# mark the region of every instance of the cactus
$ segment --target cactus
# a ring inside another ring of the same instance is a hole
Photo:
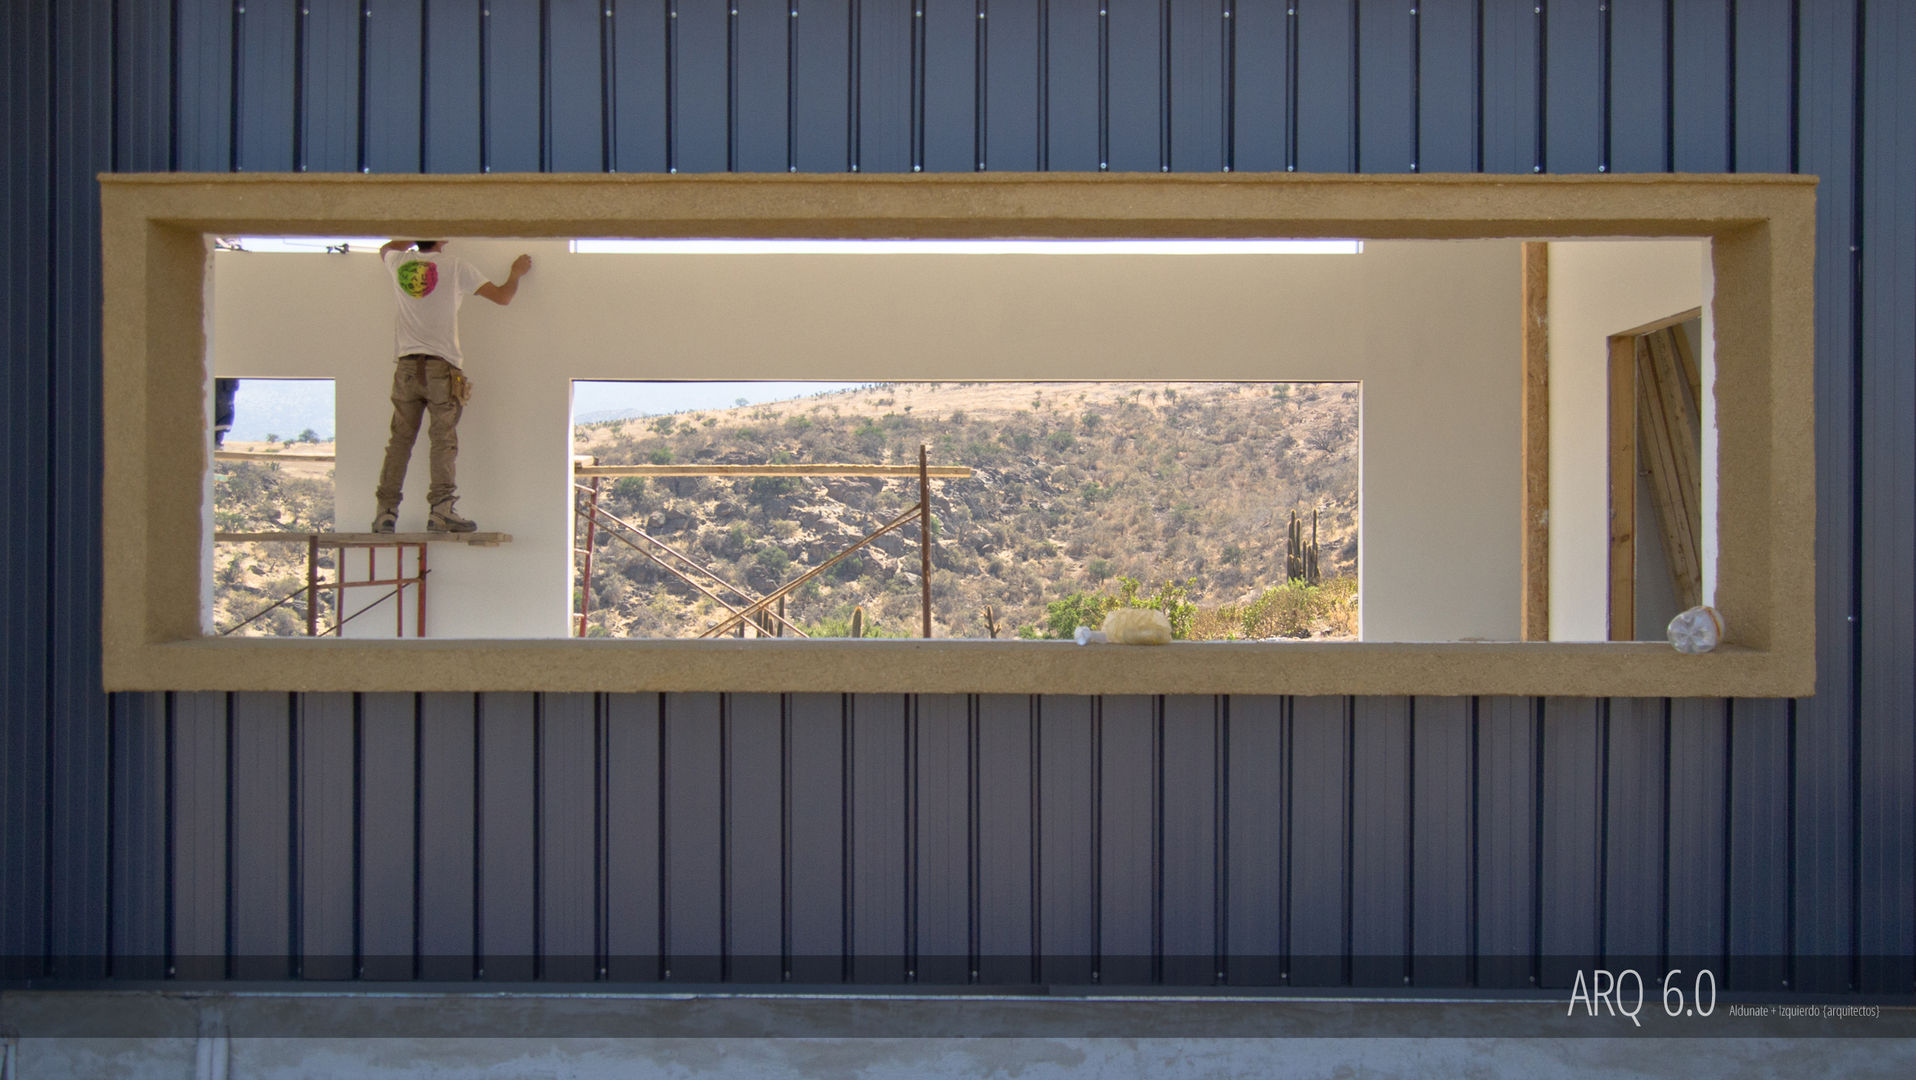
[[[997,639],[1001,627],[996,617],[993,606],[987,605],[982,610],[982,614],[989,637],[993,639]]]
[[[862,605],[858,605],[854,609],[851,620],[850,636],[855,639],[864,637],[864,624],[865,614]]]
[[[1320,584],[1318,534],[1318,511],[1313,509],[1311,521],[1311,534],[1308,544],[1303,540],[1301,518],[1295,508],[1291,513],[1287,537],[1286,572],[1286,581],[1299,582],[1314,586]]]

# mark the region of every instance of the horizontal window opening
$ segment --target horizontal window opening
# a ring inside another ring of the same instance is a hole
[[[1154,240],[1146,239],[1080,240],[1027,239],[943,240],[764,239],[576,239],[570,249],[579,254],[692,254],[1003,255],[1355,255],[1363,252],[1363,241],[1348,239]]]
[[[220,252],[267,253],[344,254],[376,253],[387,240],[381,238],[353,237],[245,236],[214,238],[214,249]]]
[[[578,637],[636,637],[1069,639],[1120,607],[1162,611],[1175,640],[1235,641],[1357,638],[1359,384],[1352,382],[947,382],[827,383],[578,381],[573,384],[575,474],[573,616]],[[930,544],[921,540],[920,448],[929,482]],[[683,407],[694,390],[717,406]]]

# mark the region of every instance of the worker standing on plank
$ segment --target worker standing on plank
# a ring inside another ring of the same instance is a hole
[[[445,241],[394,239],[380,248],[384,269],[396,297],[395,370],[391,396],[394,409],[389,440],[376,492],[377,508],[371,529],[376,533],[394,533],[403,482],[423,413],[429,414],[430,472],[428,532],[472,532],[477,525],[454,510],[457,443],[456,427],[470,394],[470,382],[464,378],[458,332],[458,310],[467,294],[476,294],[504,307],[514,299],[520,279],[532,268],[529,254],[515,258],[505,284],[494,284],[473,264],[444,251]]]

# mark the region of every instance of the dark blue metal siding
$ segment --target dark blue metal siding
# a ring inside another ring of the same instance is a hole
[[[850,982],[1562,987],[1588,962],[1710,966],[1726,988],[1909,993],[1916,980],[1916,576],[1916,249],[1916,14],[1859,0],[1109,0],[744,0],[726,5],[680,0],[97,0],[8,6],[0,24],[0,91],[5,537],[0,559],[0,953],[7,978]],[[1819,694],[1802,701],[690,695],[98,693],[99,428],[97,171],[900,170],[1799,171],[1820,176],[1817,299]]]

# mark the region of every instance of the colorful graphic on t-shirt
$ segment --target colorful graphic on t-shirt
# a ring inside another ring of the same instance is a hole
[[[435,262],[420,260],[411,260],[400,265],[397,270],[397,282],[401,289],[413,298],[423,298],[431,293],[437,285],[437,268]]]

